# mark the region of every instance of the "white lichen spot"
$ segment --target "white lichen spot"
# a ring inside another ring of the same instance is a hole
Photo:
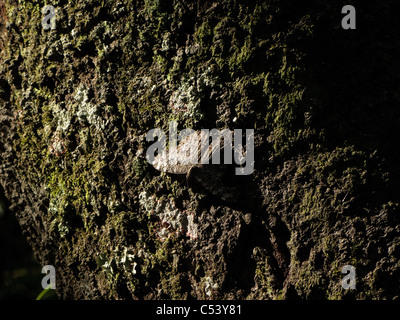
[[[216,77],[214,76],[213,76],[211,68],[209,68],[199,76],[197,82],[197,88],[198,92],[202,92],[207,88],[214,88],[217,84],[218,82]]]
[[[136,270],[137,263],[135,261],[134,262],[135,256],[133,253],[129,253],[128,248],[124,247],[122,256],[120,260],[120,264],[122,265],[125,272],[130,272],[134,275],[137,273]]]
[[[67,205],[64,200],[65,199],[65,195],[64,191],[60,191],[56,196],[50,194],[49,199],[48,213],[47,216],[50,217],[51,221],[48,228],[48,232],[50,235],[50,237],[64,238],[70,231],[68,225],[60,214],[61,211],[62,213]],[[60,183],[59,185],[60,189],[62,186]]]
[[[200,104],[201,98],[196,86],[195,79],[192,77],[189,81],[185,81],[170,95],[169,105],[174,111],[179,112],[183,112],[186,117],[192,118],[197,121],[203,118],[203,115],[200,110]]]
[[[69,229],[67,225],[66,225],[61,221],[60,221],[57,226],[57,228],[61,238],[63,238],[69,233]]]
[[[169,51],[173,45],[173,44],[170,38],[170,33],[165,33],[163,36],[163,38],[160,51]]]
[[[181,83],[172,93],[169,100],[169,105],[172,110],[176,112],[181,112],[186,118],[190,118],[197,122],[202,119],[204,115],[200,109],[200,103],[206,89],[211,89],[215,87],[217,83],[217,79],[213,76],[210,67],[205,72],[201,74],[197,77],[192,77],[189,79],[182,79]]]
[[[107,257],[105,255],[101,254],[97,257],[96,261],[97,263],[107,275],[112,276],[114,275],[114,272],[113,259],[107,259]]]
[[[58,208],[59,202],[58,202],[56,197],[51,197],[50,202],[49,200],[48,212],[50,216],[56,215],[58,212]]]
[[[187,230],[186,235],[191,238],[195,240],[198,236],[198,227],[196,223],[194,221],[194,215],[192,214],[188,214],[187,217]]]
[[[146,250],[146,245],[147,244],[143,243],[143,247],[138,250],[137,254],[138,258],[145,259],[147,259],[151,257],[151,254],[147,251]]]
[[[114,277],[118,269],[122,270],[126,273],[133,274],[131,275],[136,275],[137,271],[136,270],[137,264],[135,261],[135,256],[131,250],[123,246],[122,250],[114,249],[112,257],[106,257],[106,255],[102,254],[99,255],[96,260],[97,263],[108,276]]]
[[[208,297],[212,297],[210,296],[212,295],[214,290],[218,289],[218,284],[212,281],[211,277],[206,277],[205,280],[205,285],[204,289],[205,293]]]
[[[50,105],[53,115],[54,118],[57,123],[57,131],[65,131],[69,128],[71,121],[71,115],[69,111],[68,113],[68,110],[61,108],[57,103],[53,102]]]
[[[78,104],[77,111],[76,115],[79,121],[83,123],[88,123],[94,126],[98,131],[104,128],[105,124],[104,120],[98,115],[99,111],[98,107],[90,102],[88,96],[88,91],[83,88],[83,86],[80,86],[75,94],[74,98]]]
[[[187,236],[191,239],[196,239],[198,235],[197,232],[197,225],[194,221],[194,215],[183,212],[177,208],[172,200],[159,200],[154,196],[149,196],[147,192],[143,191],[139,196],[139,202],[148,213],[158,218],[160,228],[156,232],[160,240],[165,240],[174,234],[183,234]]]

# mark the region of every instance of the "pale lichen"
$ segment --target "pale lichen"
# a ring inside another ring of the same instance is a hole
[[[97,265],[101,267],[104,272],[110,277],[115,277],[118,271],[122,271],[125,273],[129,273],[136,276],[137,270],[136,272],[137,263],[135,260],[135,256],[131,250],[124,246],[121,251],[119,248],[114,249],[111,257],[107,257],[105,254],[101,254],[96,258]]]
[[[183,234],[192,239],[196,239],[198,235],[198,229],[197,225],[194,221],[194,215],[180,210],[176,207],[172,199],[168,200],[159,200],[154,196],[149,196],[147,192],[144,191],[139,195],[140,203],[149,214],[158,218],[159,227],[156,232],[159,239],[163,241],[175,234],[176,235]]]
[[[76,115],[79,121],[84,124],[88,123],[93,126],[98,130],[103,129],[105,125],[105,121],[99,116],[99,110],[98,106],[93,104],[89,101],[88,94],[88,90],[81,86],[80,86],[77,91],[74,97],[75,101],[78,103]]]
[[[214,282],[212,278],[208,276],[208,277],[205,278],[204,290],[205,294],[209,297],[211,297],[214,291],[218,289],[218,284]]]
[[[50,108],[52,111],[54,119],[57,125],[57,131],[63,131],[61,132],[67,131],[71,123],[71,114],[68,109],[62,108],[59,104],[54,101],[50,104]]]

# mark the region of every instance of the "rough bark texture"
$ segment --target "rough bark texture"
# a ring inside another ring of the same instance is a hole
[[[51,1],[57,11],[56,30],[44,30],[41,26],[43,1],[6,1],[0,9],[0,183],[40,263],[55,265],[57,272],[57,292],[60,298],[117,299],[210,299],[361,298],[392,299],[399,296],[400,281],[399,168],[400,97],[398,87],[400,81],[398,15],[392,8],[396,1],[352,1],[357,10],[357,30],[343,30],[341,9],[348,1],[308,1],[270,0],[253,2],[229,1],[61,1]],[[251,176],[233,176],[229,168],[193,171],[194,182],[189,183],[179,175],[160,173],[143,159],[143,153],[149,145],[145,138],[147,131],[158,126],[166,131],[170,120],[177,120],[180,128],[255,129],[255,170]],[[356,290],[343,290],[341,269],[346,264],[354,265],[357,273]],[[223,194],[234,194],[236,201],[224,200]]]

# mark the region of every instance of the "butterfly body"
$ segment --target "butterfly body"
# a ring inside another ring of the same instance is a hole
[[[209,134],[202,130],[198,130],[184,137],[177,146],[176,148],[171,147],[156,156],[152,164],[154,168],[160,171],[173,174],[188,174],[190,170],[194,167],[200,168],[212,161],[214,163],[213,158],[216,153],[220,153],[225,148],[226,140],[231,143],[231,131],[227,130],[224,131],[223,139],[209,143]],[[219,164],[220,160],[216,163]]]

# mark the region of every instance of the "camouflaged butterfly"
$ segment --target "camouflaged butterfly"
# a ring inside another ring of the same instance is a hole
[[[234,201],[240,198],[238,194],[237,182],[235,180],[235,175],[247,175],[253,171],[254,163],[254,137],[253,130],[246,130],[247,141],[246,144],[246,155],[244,156],[242,145],[242,129],[236,129],[232,131],[227,129],[221,130],[214,129],[212,130],[204,129],[196,131],[189,129],[183,129],[178,136],[176,128],[176,122],[170,123],[168,151],[166,145],[166,137],[164,133],[161,129],[154,129],[148,133],[147,140],[153,140],[156,135],[159,140],[149,147],[146,154],[147,161],[152,164],[154,168],[162,172],[181,175],[186,174],[186,180],[188,184],[194,179],[212,194],[225,201]],[[236,164],[242,165],[246,163],[245,167],[235,168],[235,174],[231,170],[232,166],[224,166],[232,163],[232,152]],[[221,164],[221,153],[223,153],[223,164]],[[232,146],[232,136],[234,133],[234,143]],[[154,155],[158,149],[158,156]]]
[[[153,141],[155,136],[158,136],[158,141],[151,145],[146,152],[146,159],[155,168],[160,171],[175,174],[189,174],[192,168],[197,167],[202,167],[212,161],[212,164],[221,164],[221,151],[224,150],[224,164],[232,164],[232,153],[234,153],[235,164],[242,165],[246,163],[245,167],[236,168],[235,175],[247,175],[253,173],[254,163],[254,130],[250,129],[246,129],[246,155],[244,156],[242,145],[242,129],[236,129],[233,131],[226,129],[221,130],[213,129],[212,130],[204,129],[196,131],[192,129],[184,129],[178,135],[176,122],[172,121],[170,124],[168,151],[166,147],[166,134],[160,129],[154,129],[150,130],[146,137],[148,141]],[[232,133],[234,133],[234,144],[232,144]],[[156,149],[160,152],[155,156]]]

